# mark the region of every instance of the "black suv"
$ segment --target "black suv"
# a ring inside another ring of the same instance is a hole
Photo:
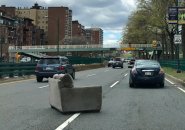
[[[42,82],[43,78],[46,78],[53,77],[54,74],[63,74],[67,73],[71,75],[74,80],[75,78],[75,71],[74,67],[70,64],[68,58],[64,56],[45,56],[47,57],[43,57],[38,61],[35,72],[36,76],[37,82]]]
[[[112,63],[112,68],[119,67],[123,68],[123,62],[121,58],[120,57],[116,57],[114,60],[113,65]]]

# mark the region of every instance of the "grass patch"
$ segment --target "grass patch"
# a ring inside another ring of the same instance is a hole
[[[167,67],[163,67],[165,73],[166,73],[173,76],[174,77],[178,78],[176,79],[180,79],[184,81],[185,81],[185,72],[181,71],[181,73],[177,73],[176,71],[178,70],[171,68]]]

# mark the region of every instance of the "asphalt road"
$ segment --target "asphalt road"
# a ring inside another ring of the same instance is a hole
[[[0,130],[54,130],[66,124],[65,130],[185,130],[185,89],[181,85],[174,83],[167,79],[164,88],[160,88],[148,86],[142,86],[135,88],[129,88],[128,82],[129,74],[129,69],[126,67],[122,69],[103,68],[84,71],[76,72],[76,78],[74,81],[74,86],[77,87],[101,85],[103,89],[103,99],[101,112],[97,113],[96,112],[63,114],[50,107],[49,102],[49,91],[47,79],[42,83],[37,83],[35,79],[20,81],[9,83],[0,84]],[[71,122],[64,122],[70,118]]]

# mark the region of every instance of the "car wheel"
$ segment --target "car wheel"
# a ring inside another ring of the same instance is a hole
[[[164,83],[161,83],[160,86],[162,89],[164,87]]]
[[[43,78],[44,77],[36,77],[37,81],[38,82],[42,82]]]
[[[75,72],[73,71],[71,75],[74,80],[75,78]]]
[[[120,67],[123,68],[123,66]]]
[[[132,81],[130,76],[129,78],[129,87],[134,87],[134,83]]]

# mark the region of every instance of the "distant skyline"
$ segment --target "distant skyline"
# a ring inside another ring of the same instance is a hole
[[[104,42],[103,40],[104,45],[109,46],[107,45],[114,46],[118,46],[118,42],[121,40],[122,34],[122,30],[127,23],[128,19],[128,17],[132,11],[136,9],[136,1],[138,0],[1,0],[0,3],[2,5],[20,7],[27,7],[29,8],[33,6],[36,2],[41,6],[45,7],[56,6],[64,6],[69,7],[72,11],[73,15],[72,16],[73,20],[77,20],[83,25],[87,28],[92,27],[98,27],[103,29],[104,33]]]

